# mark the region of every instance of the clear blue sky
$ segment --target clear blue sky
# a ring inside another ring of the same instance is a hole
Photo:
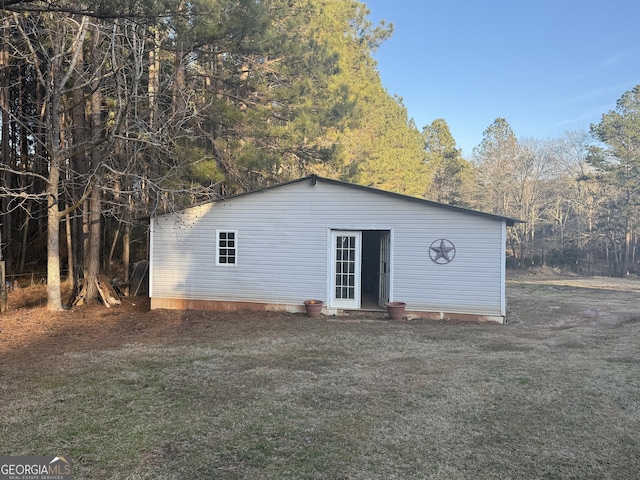
[[[640,83],[640,0],[540,0],[523,2],[518,0],[361,0],[371,11],[369,18],[376,25],[381,19],[394,24],[394,33],[374,55],[383,84],[390,93],[400,96],[419,129],[439,118],[445,119],[455,140],[467,157],[482,140],[484,130],[499,117],[505,117],[518,138],[550,139],[563,136],[567,130],[589,130],[590,124],[599,122],[603,114],[613,109],[621,95]]]

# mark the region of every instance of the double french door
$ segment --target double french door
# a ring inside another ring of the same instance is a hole
[[[361,309],[362,297],[362,265],[363,231],[348,231],[332,230],[331,235],[331,253],[330,294],[331,298],[330,303],[332,307],[344,309]],[[366,232],[370,242],[372,236],[380,241],[378,264],[368,264],[368,271],[377,271],[377,302],[381,307],[389,300],[391,287],[390,256],[391,244],[389,231]],[[370,258],[376,255],[369,255]]]

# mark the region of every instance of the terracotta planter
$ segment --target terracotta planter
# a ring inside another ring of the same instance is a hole
[[[405,312],[406,302],[387,302],[386,304],[387,310],[389,315],[392,320],[403,320],[405,316]]]
[[[323,306],[323,302],[319,300],[304,300],[305,309],[307,316],[313,318],[317,318],[321,316],[321,311]]]

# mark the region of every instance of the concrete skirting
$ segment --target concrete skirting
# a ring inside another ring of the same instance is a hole
[[[304,306],[301,301],[300,306],[283,304],[274,304],[247,302],[218,301],[208,300],[184,299],[155,298],[151,298],[150,306],[151,310],[159,309],[182,310],[198,310],[227,312],[248,311],[279,311],[293,313],[304,312]]]
[[[151,310],[159,309],[182,310],[197,310],[227,312],[254,311],[264,311],[296,313],[304,313],[304,306],[301,300],[300,305],[284,304],[274,304],[260,303],[185,299],[151,298]],[[462,321],[478,323],[492,323],[505,324],[505,318],[501,316],[494,316],[448,312],[436,312],[406,311],[406,320],[421,319],[447,321]],[[324,307],[322,313],[329,316],[340,315],[341,311]]]

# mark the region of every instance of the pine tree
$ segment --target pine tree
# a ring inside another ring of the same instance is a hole
[[[619,265],[614,268],[617,275],[624,276],[629,274],[631,259],[631,250],[633,234],[640,224],[640,217],[638,213],[640,206],[640,84],[624,94],[617,102],[616,109],[603,115],[600,123],[591,126],[591,132],[598,141],[606,146],[592,146],[589,158],[591,165],[595,167],[599,181],[611,187],[613,195],[606,200],[602,226],[607,228],[614,252],[618,252]]]
[[[462,158],[461,150],[457,147],[445,119],[436,119],[429,125],[425,126],[422,133],[424,137],[424,148],[426,152],[426,162],[431,175],[430,182],[426,189],[426,198],[439,202],[458,205],[462,203],[462,191],[464,183],[469,179],[471,172],[471,164]]]

